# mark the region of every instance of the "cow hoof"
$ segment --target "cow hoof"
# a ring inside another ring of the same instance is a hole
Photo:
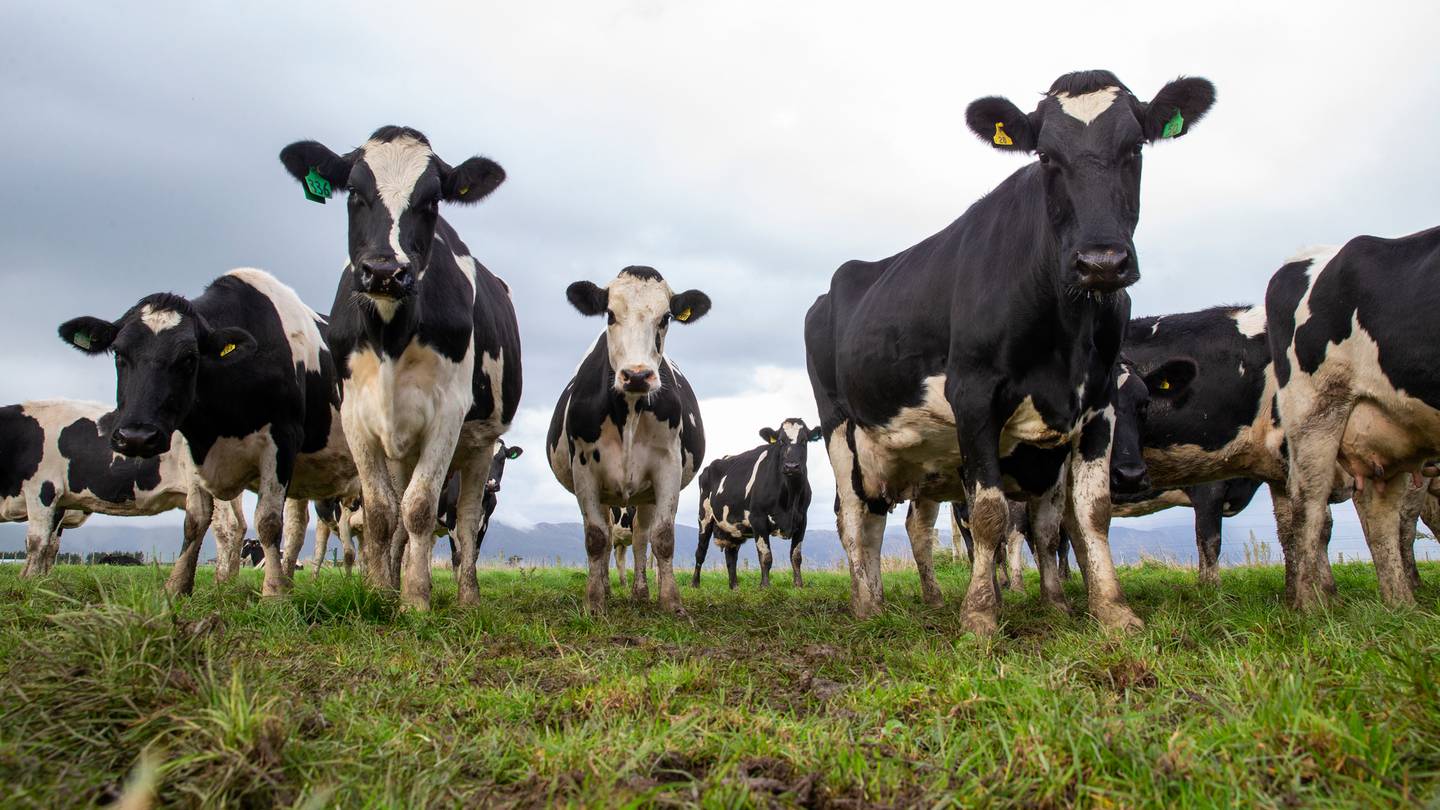
[[[852,612],[855,618],[864,620],[876,617],[882,612],[883,606],[881,603],[868,601],[854,601],[852,604]]]
[[[1105,629],[1130,632],[1143,629],[1145,623],[1126,606],[1118,604],[1097,608],[1092,611],[1096,619]]]
[[[1207,588],[1218,588],[1220,585],[1220,579],[1217,571],[1205,571],[1201,570],[1197,577],[1197,583],[1200,587]]]
[[[661,610],[678,618],[685,617],[687,614],[682,605],[677,601],[671,604],[661,604]]]
[[[980,637],[988,637],[994,635],[998,630],[998,622],[996,616],[989,611],[969,610],[962,615],[962,626],[968,632]]]
[[[933,608],[942,607],[944,603],[943,596],[938,592],[923,595],[923,600],[926,605]]]
[[[1066,616],[1072,616],[1073,612],[1071,607],[1063,597],[1047,597],[1043,600],[1045,605],[1059,613]]]

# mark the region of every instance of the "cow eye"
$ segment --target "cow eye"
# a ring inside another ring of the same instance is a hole
[[[666,328],[672,319],[671,315],[667,313],[663,315],[660,324],[660,328]]]
[[[617,321],[616,317],[613,311],[607,310],[607,325],[615,325]]]
[[[1051,162],[1051,157],[1047,152],[1041,151],[1037,151],[1037,158],[1042,165],[1049,165]]]

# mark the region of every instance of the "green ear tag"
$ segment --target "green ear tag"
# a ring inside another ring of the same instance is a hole
[[[323,204],[332,196],[332,188],[330,182],[318,174],[317,168],[312,167],[304,179],[303,184],[306,199]]]
[[[1165,124],[1161,134],[1161,138],[1171,138],[1176,137],[1182,132],[1184,124],[1184,120],[1180,112],[1177,108],[1172,118]]]
[[[72,337],[72,343],[79,348],[87,350],[91,347],[92,341],[89,333],[81,331],[75,333]]]

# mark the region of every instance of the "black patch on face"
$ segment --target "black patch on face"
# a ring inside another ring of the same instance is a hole
[[[22,494],[24,484],[34,476],[43,458],[45,438],[43,429],[36,418],[25,414],[21,405],[0,407],[0,497],[16,497]]]
[[[68,489],[72,492],[90,491],[103,500],[113,503],[127,503],[135,500],[136,490],[154,490],[161,484],[160,458],[135,458],[119,456],[111,449],[107,435],[95,422],[88,419],[80,419],[63,428],[58,438],[58,447],[61,454],[68,462]]]

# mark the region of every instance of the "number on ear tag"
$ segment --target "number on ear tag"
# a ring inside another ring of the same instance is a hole
[[[330,182],[318,174],[318,170],[312,167],[304,179],[303,184],[306,199],[323,204],[332,196],[333,191]]]
[[[238,346],[234,343],[226,343],[219,353],[219,357],[223,357],[234,351]]]
[[[1003,123],[997,122],[995,125],[995,132],[992,139],[994,144],[998,146],[1009,146],[1013,145],[1013,139],[1003,130]]]

